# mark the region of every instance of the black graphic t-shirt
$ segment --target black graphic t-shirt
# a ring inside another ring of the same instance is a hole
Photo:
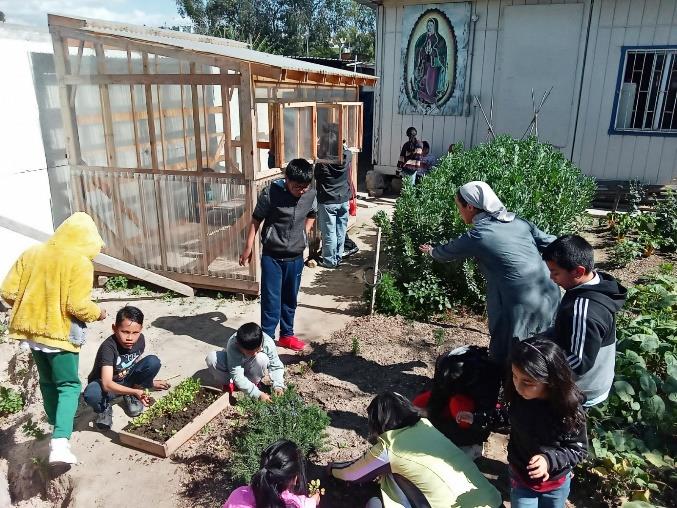
[[[100,346],[96,355],[94,366],[88,377],[88,383],[101,378],[101,370],[103,366],[113,366],[113,381],[119,384],[123,382],[130,369],[143,353],[145,349],[145,339],[142,333],[137,342],[129,349],[120,346],[113,335],[107,338]]]

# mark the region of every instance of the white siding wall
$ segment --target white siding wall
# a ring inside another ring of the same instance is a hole
[[[572,128],[577,115],[576,135],[572,144],[566,147],[566,154],[588,174],[601,179],[621,179],[638,178],[648,184],[668,183],[677,176],[677,138],[636,136],[608,136],[608,131],[617,77],[621,46],[644,44],[677,44],[677,0],[595,0],[590,17],[590,0],[473,0],[472,13],[477,16],[473,45],[469,48],[470,73],[469,84],[471,96],[478,95],[487,109],[500,84],[495,80],[502,8],[513,5],[581,3],[585,6],[571,122]],[[469,107],[470,116],[439,116],[399,115],[397,104],[401,71],[400,56],[402,40],[401,28],[404,5],[435,3],[428,0],[389,2],[379,8],[377,30],[377,73],[380,78],[376,97],[374,127],[374,158],[376,167],[391,172],[396,164],[406,128],[411,125],[417,128],[421,138],[430,141],[432,152],[437,155],[445,153],[449,144],[460,141],[466,146],[472,146],[487,140],[486,125],[478,108]],[[581,73],[584,57],[588,18],[591,23],[583,80],[581,89]],[[580,108],[577,113],[579,90],[582,90]],[[533,85],[525,82],[524,86],[527,90]]]
[[[35,92],[31,64],[31,53],[52,53],[51,41],[45,29],[41,32],[25,27],[4,26],[0,25],[0,52],[2,64],[2,76],[0,80],[0,167],[0,214],[46,232],[52,232],[52,220],[49,182],[40,124],[39,110]],[[21,252],[35,242],[0,227],[0,282]]]
[[[587,173],[600,179],[613,180],[625,180],[637,178],[648,184],[670,184],[677,176],[677,137],[608,135],[617,80],[622,46],[647,45],[677,45],[677,0],[602,0],[594,3],[579,119],[573,161]]]

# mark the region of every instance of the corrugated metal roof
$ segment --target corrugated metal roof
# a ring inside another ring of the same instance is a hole
[[[163,29],[158,29],[85,18],[77,18],[55,15],[50,15],[49,20],[50,26],[63,26],[59,20],[65,19],[69,22],[68,27],[73,28],[72,23],[79,23],[77,29],[95,34],[122,37],[142,42],[164,45],[183,50],[192,51],[246,61],[255,64],[259,64],[294,71],[363,79],[373,82],[376,78],[370,75],[334,68],[278,55],[269,54],[251,49],[247,44],[227,39],[223,39]]]

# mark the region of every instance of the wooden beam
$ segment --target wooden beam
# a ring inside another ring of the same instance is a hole
[[[183,137],[184,149],[185,168],[188,169],[190,168],[189,161],[189,149],[187,131],[185,100],[184,85],[180,85],[180,90],[181,110],[182,112],[181,116]],[[180,70],[183,71],[183,64],[180,63]]]
[[[256,114],[251,67],[249,63],[242,62],[240,67],[241,83],[238,94],[239,104],[239,110],[241,125],[241,136],[242,146],[241,151],[242,157],[243,173],[247,179],[251,180],[255,179],[258,169],[258,158],[254,154],[254,149],[256,137]]]
[[[102,73],[90,75],[79,75],[71,74],[63,76],[63,83],[69,85],[78,85],[85,84],[89,85],[108,84],[178,84],[213,85],[219,85],[238,86],[240,82],[240,76],[236,74],[163,74],[130,74],[108,74]]]
[[[240,185],[245,184],[247,181],[243,175],[237,174],[233,174],[223,175],[219,173],[205,173],[201,171],[171,170],[136,168],[104,167],[100,166],[78,165],[73,165],[72,168],[84,171],[99,172],[122,173],[130,175],[139,174],[167,175],[180,176],[208,176],[215,179],[231,180]]]
[[[84,47],[84,41],[80,41],[80,43],[78,47],[78,51],[76,65],[74,72],[74,75],[78,75],[80,71]],[[71,107],[74,107],[77,88],[76,86],[71,87],[70,102]]]
[[[79,164],[81,160],[81,155],[76,115],[74,105],[70,103],[70,95],[68,87],[64,84],[59,84],[58,86],[61,111],[63,125],[67,159],[70,164]],[[58,76],[63,76],[69,73],[68,48],[59,34],[52,33],[52,40],[54,52],[54,57],[55,71]]]
[[[156,92],[158,109],[160,132],[160,138],[162,155],[162,159],[163,169],[167,170],[167,142],[165,136],[166,127],[165,126],[165,121],[164,112],[162,106],[161,89],[161,85],[155,84],[156,88]],[[154,59],[155,59],[155,71],[157,72],[159,68],[157,54]]]
[[[147,122],[151,155],[151,165],[153,169],[159,169],[157,154],[157,143],[155,126],[153,106],[152,89],[150,84],[145,84],[145,97],[147,118]],[[144,73],[149,74],[149,60],[148,53],[142,53],[142,60]]]
[[[94,262],[106,267],[133,277],[179,293],[186,296],[194,296],[194,291],[190,287],[163,276],[126,262],[104,254],[99,254],[94,258]],[[52,235],[37,229],[2,216],[0,216],[0,227],[7,229],[30,238],[39,242],[46,242]]]
[[[193,84],[191,86],[192,111],[193,121],[193,126],[195,141],[195,149],[197,166],[197,170],[201,171],[203,168],[202,150],[201,135],[201,131],[199,115],[200,113],[198,92],[197,85]],[[197,65],[192,61],[190,64],[190,72],[194,73]]]
[[[232,87],[231,89],[228,85],[221,84],[222,115],[224,128],[224,152],[226,155],[226,168],[236,165],[234,163],[235,158],[233,151],[231,125],[231,117],[230,104]],[[227,69],[221,68],[220,71],[222,76],[227,73]]]
[[[132,118],[134,141],[135,152],[137,163],[137,167],[141,168],[142,164],[140,154],[138,130],[138,119],[136,107],[136,102],[135,89],[133,84],[129,84],[131,106]],[[131,56],[131,52],[128,51],[127,54],[128,72],[132,72]],[[145,223],[145,219],[143,222]]]
[[[117,163],[115,150],[113,128],[113,124],[111,114],[111,107],[109,91],[107,84],[100,84],[99,89],[103,122],[104,138],[107,154],[108,165],[117,167]],[[98,43],[95,47],[97,67],[97,72],[103,75],[106,71],[105,54],[102,45]]]

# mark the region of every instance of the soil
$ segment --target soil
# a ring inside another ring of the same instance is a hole
[[[193,401],[188,407],[178,412],[167,414],[163,414],[155,418],[146,424],[136,427],[132,427],[131,423],[124,427],[124,431],[163,443],[173,436],[177,432],[190,423],[217,399],[219,395],[212,391],[202,388]]]
[[[287,367],[286,378],[308,402],[318,404],[331,416],[325,447],[309,456],[308,480],[319,478],[325,491],[322,508],[364,506],[363,502],[377,491],[376,485],[348,486],[325,476],[326,463],[358,458],[368,446],[366,408],[371,399],[382,390],[396,390],[409,398],[428,386],[438,354],[464,344],[489,344],[485,318],[456,308],[440,323],[420,323],[399,317],[361,316],[362,275],[373,264],[374,228],[361,211],[362,223],[349,232],[362,250],[334,271],[320,268],[304,270],[296,322],[300,337],[310,344],[305,355],[280,349],[280,357]],[[116,405],[113,430],[103,434],[93,427],[94,414],[86,409],[77,420],[72,446],[81,462],[66,475],[56,478],[43,474],[48,439],[40,441],[24,436],[20,429],[30,416],[47,432],[35,368],[29,354],[19,352],[17,346],[0,341],[0,382],[23,389],[29,405],[21,415],[0,421],[0,459],[6,459],[10,494],[15,505],[23,508],[52,506],[105,507],[122,491],[134,491],[139,498],[152,499],[156,508],[221,506],[234,487],[227,474],[230,438],[239,417],[236,407],[227,408],[185,444],[168,460],[158,459],[120,445],[116,434],[129,421]],[[104,293],[98,290],[95,294],[111,316],[126,302],[141,307],[146,317],[145,333],[148,353],[158,354],[163,362],[160,377],[205,375],[204,355],[218,347],[243,323],[258,320],[261,312],[255,301],[198,297],[167,299],[156,294]],[[658,255],[635,261],[623,269],[611,268],[607,251],[613,240],[604,228],[592,227],[585,234],[596,248],[597,266],[630,285],[665,262],[675,262],[675,256]],[[506,436],[493,433],[485,447],[485,456],[476,463],[507,499],[508,484],[505,474]],[[110,320],[90,325],[87,343],[80,355],[80,375],[84,378],[90,370],[98,344],[110,334]],[[445,339],[439,344],[434,331],[443,330]],[[591,495],[578,506],[590,506]],[[370,214],[385,206],[367,209]],[[157,432],[146,436],[158,440]]]

